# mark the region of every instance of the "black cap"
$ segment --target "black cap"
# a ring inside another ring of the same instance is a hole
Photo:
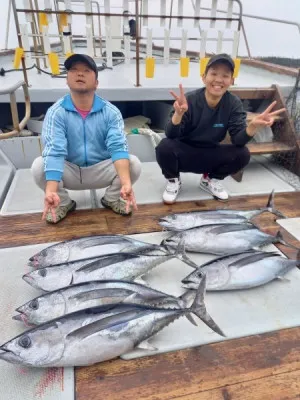
[[[234,72],[235,66],[235,64],[232,58],[228,55],[224,53],[222,54],[217,54],[211,57],[207,64],[205,72],[209,71],[208,70],[213,64],[218,63],[223,63],[228,65],[232,72]]]
[[[98,69],[96,64],[92,57],[89,56],[84,54],[74,54],[67,58],[67,59],[64,63],[66,70],[69,70],[75,62],[81,62],[86,64],[95,72],[96,76],[97,79],[98,75]]]

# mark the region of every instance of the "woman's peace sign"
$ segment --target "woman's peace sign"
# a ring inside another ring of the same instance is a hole
[[[174,91],[170,91],[170,94],[174,97],[175,101],[173,105],[174,108],[177,115],[182,116],[188,109],[188,105],[184,92],[182,85],[183,84],[179,84],[179,97]]]

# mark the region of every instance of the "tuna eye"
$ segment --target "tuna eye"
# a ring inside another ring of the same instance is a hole
[[[29,336],[26,335],[26,336],[21,337],[18,342],[18,343],[21,347],[25,348],[25,349],[30,347],[31,345],[31,341],[29,337]]]
[[[45,277],[47,275],[47,271],[44,269],[39,269],[39,271],[38,272],[41,277]]]
[[[39,304],[37,300],[35,299],[31,301],[29,305],[31,309],[36,310],[39,308]]]

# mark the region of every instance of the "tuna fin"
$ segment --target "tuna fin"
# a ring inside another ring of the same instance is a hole
[[[290,279],[287,278],[282,276],[277,276],[276,278],[281,281],[286,282],[291,282]]]
[[[149,340],[146,340],[142,342],[138,344],[139,345],[135,347],[138,349],[152,351],[157,351],[158,349],[158,348],[152,345],[147,341]]]
[[[190,302],[195,300],[196,292],[195,290],[187,289],[182,295],[178,297],[179,300],[183,302],[183,307],[186,308]]]
[[[198,265],[191,260],[186,254],[185,249],[185,242],[184,238],[181,238],[175,253],[174,256],[191,267],[197,269],[198,267]]]
[[[132,293],[132,291],[124,289],[94,289],[96,290],[92,290],[80,293],[77,294],[69,297],[69,299],[79,300],[81,301],[85,301],[103,298],[110,298],[108,297],[116,298],[120,298],[120,301],[122,301],[122,297],[125,298],[130,294]]]
[[[149,287],[148,281],[147,283],[143,278],[143,277],[140,276],[140,277],[135,278],[134,281],[135,282],[141,285]]]
[[[206,283],[206,275],[204,275],[199,285],[195,299],[189,311],[193,313],[197,316],[209,327],[215,332],[219,334],[220,335],[225,337],[225,335],[219,327],[208,313],[205,306],[204,299]]]
[[[264,212],[262,211],[268,211],[273,214],[281,218],[288,218],[280,212],[280,211],[275,208],[274,204],[275,190],[273,189],[269,197],[267,204],[265,208],[260,211]]]
[[[299,251],[300,249],[297,247],[293,245],[288,243],[284,240],[281,232],[279,231],[278,231],[275,238],[275,242],[280,243],[286,246],[294,249]]]
[[[233,267],[240,268],[246,265],[254,263],[270,257],[280,257],[280,254],[277,252],[259,252],[249,255],[245,255],[245,257],[230,264],[228,264],[228,268]]]
[[[98,332],[103,330],[108,329],[114,326],[126,323],[138,317],[143,311],[140,309],[136,309],[132,308],[134,309],[128,311],[117,313],[116,314],[99,320],[83,326],[75,330],[67,335],[66,338],[71,338],[77,340],[82,340]]]

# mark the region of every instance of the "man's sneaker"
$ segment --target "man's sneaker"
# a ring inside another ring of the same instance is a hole
[[[168,179],[166,188],[163,194],[163,201],[167,204],[171,204],[175,203],[177,197],[181,189],[181,180],[178,178]]]
[[[109,201],[103,197],[102,196],[101,203],[105,208],[109,208],[110,209],[116,213],[124,216],[129,215],[133,212],[132,211],[130,208],[128,213],[126,210],[126,201],[120,197],[118,200],[113,201]]]
[[[224,188],[219,180],[212,178],[211,180],[209,177],[203,178],[203,175],[200,181],[200,188],[208,192],[213,195],[214,198],[221,201],[227,201],[229,197],[228,194]]]
[[[46,216],[46,220],[49,224],[50,223],[54,224],[59,222],[66,217],[68,213],[75,210],[76,208],[76,202],[73,200],[71,200],[71,201],[68,205],[64,206],[58,206],[54,211],[56,218],[55,222],[54,220],[51,211],[48,212]]]

